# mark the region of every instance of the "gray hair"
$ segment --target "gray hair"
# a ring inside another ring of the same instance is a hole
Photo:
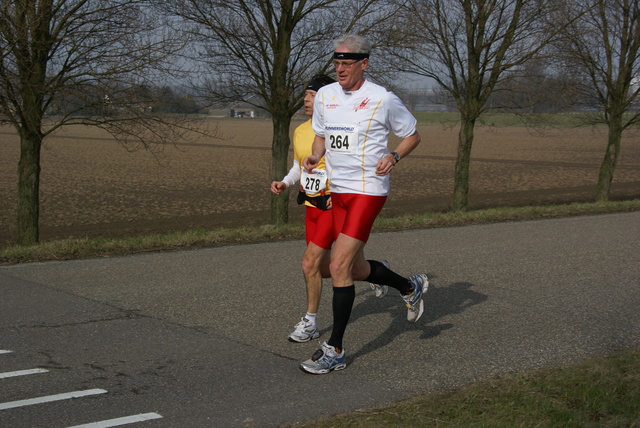
[[[334,41],[334,52],[341,46],[345,46],[354,53],[370,54],[371,48],[371,44],[368,40],[361,36],[356,34],[347,34],[342,36]]]

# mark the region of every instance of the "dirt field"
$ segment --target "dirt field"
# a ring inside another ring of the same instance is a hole
[[[40,233],[43,240],[74,236],[119,236],[180,230],[262,224],[269,222],[271,122],[257,119],[211,119],[217,123],[225,140],[212,139],[162,148],[154,154],[148,151],[128,152],[105,133],[87,128],[70,128],[48,139],[42,150]],[[530,132],[524,128],[484,128],[477,129],[472,158],[470,186],[470,207],[511,206],[593,200],[599,167],[604,154],[606,131],[587,129],[548,130],[542,134]],[[457,127],[421,126],[422,143],[410,157],[402,160],[392,177],[392,193],[382,214],[388,216],[399,214],[446,210],[450,202],[456,150]],[[10,127],[0,128],[0,245],[15,239],[17,168],[19,152],[18,136]],[[626,135],[613,186],[613,199],[640,198],[640,134]],[[290,205],[290,219],[294,221],[302,219],[303,210],[292,201]]]

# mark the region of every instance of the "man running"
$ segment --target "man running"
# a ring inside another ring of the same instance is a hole
[[[329,278],[329,254],[334,241],[333,228],[333,221],[330,202],[330,190],[323,157],[312,173],[307,173],[301,166],[303,159],[310,155],[315,135],[312,130],[311,119],[295,128],[293,136],[293,149],[294,159],[292,168],[282,180],[271,182],[271,191],[275,194],[279,194],[299,181],[301,187],[298,193],[298,202],[305,205],[305,227],[306,249],[303,257],[302,268],[306,284],[307,312],[294,327],[294,331],[287,337],[291,342],[305,342],[318,338],[320,334],[317,325],[317,315],[320,303],[322,290],[322,278]],[[336,81],[327,75],[315,75],[305,87],[304,106],[305,113],[310,119],[313,113],[313,104],[318,89]],[[384,297],[389,287],[383,285],[370,284],[375,291],[377,297]],[[355,279],[365,279],[370,272],[354,272]],[[381,261],[387,265],[386,261]]]
[[[333,327],[331,336],[310,359],[301,363],[300,368],[308,373],[323,374],[347,368],[343,339],[355,298],[354,272],[368,272],[365,281],[398,289],[408,309],[407,320],[415,323],[424,311],[422,296],[428,285],[427,275],[420,274],[405,278],[392,271],[380,262],[365,260],[364,247],[368,239],[375,219],[383,207],[390,190],[389,175],[399,161],[413,151],[420,141],[416,126],[417,122],[398,97],[384,88],[365,79],[364,73],[369,64],[370,43],[359,35],[345,35],[335,42],[334,63],[338,82],[319,89],[315,98],[312,122],[315,137],[311,156],[304,159],[303,166],[309,173],[316,168],[322,156],[326,157],[327,171],[331,187],[335,244],[330,257],[330,270],[333,286]],[[402,139],[393,152],[388,150],[388,136],[389,130]]]

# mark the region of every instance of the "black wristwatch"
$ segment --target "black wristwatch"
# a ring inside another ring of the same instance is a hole
[[[394,152],[390,152],[390,154],[394,157],[395,161],[395,163],[398,163],[400,160],[400,155],[398,153]]]

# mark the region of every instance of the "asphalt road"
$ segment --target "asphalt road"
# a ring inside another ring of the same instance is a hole
[[[305,375],[297,366],[319,346],[317,341],[298,345],[285,340],[305,309],[300,259],[305,245],[302,241],[248,245],[111,258],[26,264],[0,267],[0,427],[64,427],[114,419],[151,427],[214,427],[277,426],[380,405],[412,396],[528,369],[561,365],[640,345],[640,213],[621,214],[373,234],[367,249],[367,258],[388,259],[393,269],[404,275],[426,272],[432,280],[425,298],[425,314],[417,324],[409,324],[400,297],[392,290],[385,299],[376,299],[367,285],[359,282],[351,323],[344,338],[349,367],[343,371],[321,376]],[[331,289],[326,285],[319,317],[323,341],[329,337]],[[44,397],[45,404],[24,401]],[[85,395],[67,400],[62,394]],[[26,375],[28,369],[42,370]]]

